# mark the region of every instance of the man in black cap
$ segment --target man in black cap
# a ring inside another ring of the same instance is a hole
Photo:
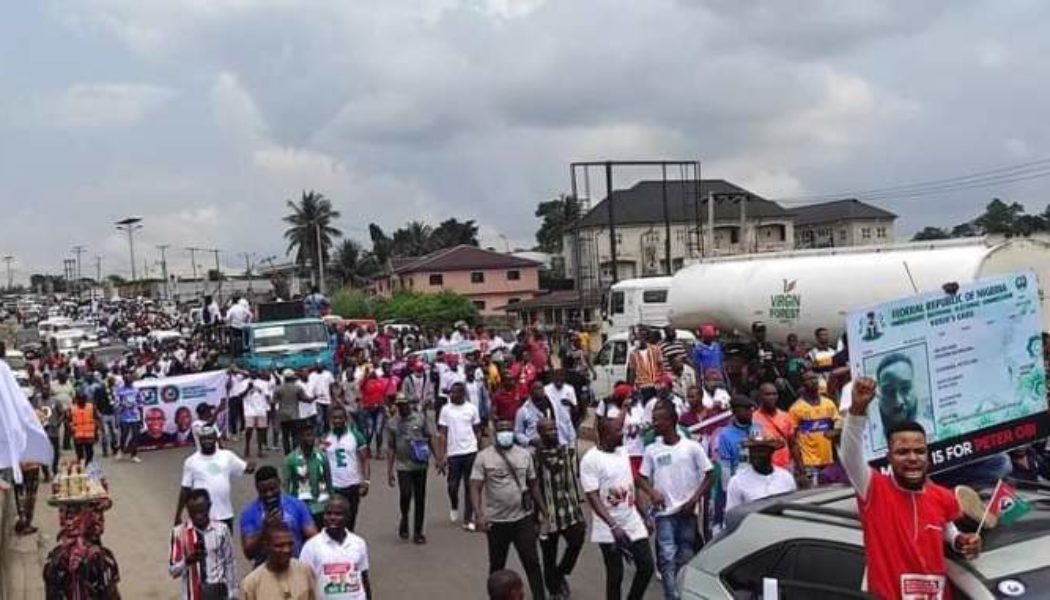
[[[791,473],[784,469],[773,465],[772,457],[775,452],[784,446],[783,440],[772,438],[747,439],[742,443],[748,452],[748,463],[741,466],[730,479],[727,488],[726,511],[770,496],[790,492],[796,490],[796,483]]]
[[[753,422],[754,403],[747,395],[737,394],[730,399],[730,408],[732,417],[728,425],[719,432],[717,453],[721,469],[721,483],[720,490],[715,500],[715,523],[721,524],[725,505],[726,497],[725,493],[730,479],[744,461],[745,454],[743,442],[761,436],[761,428]]]

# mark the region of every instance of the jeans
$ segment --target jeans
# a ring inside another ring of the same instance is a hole
[[[102,448],[103,456],[108,456],[111,451],[116,452],[119,448],[119,428],[115,415],[101,415],[102,422],[100,440],[102,443]]]
[[[545,596],[543,578],[537,550],[537,528],[534,516],[530,514],[520,520],[511,522],[490,522],[488,534],[489,572],[490,574],[505,568],[510,546],[513,544],[526,574],[533,600],[543,600]]]
[[[129,454],[133,456],[137,455],[137,441],[139,429],[141,428],[141,423],[137,421],[135,422],[120,422],[120,448],[124,454]]]
[[[366,446],[370,446],[373,439],[376,441],[376,448],[377,454],[382,452],[383,429],[385,422],[386,409],[385,406],[378,406],[363,409],[360,414],[362,428],[362,432],[366,439]]]
[[[473,466],[476,453],[470,453],[461,455],[447,457],[447,488],[451,510],[458,510],[459,504],[458,497],[461,484],[464,490],[465,503],[463,514],[463,523],[472,522],[473,508],[469,487],[470,483],[469,479]]]
[[[49,476],[58,476],[58,467],[61,455],[60,438],[56,430],[54,435],[49,434],[48,438],[53,450],[53,458],[51,466],[50,464],[51,470]]]
[[[427,470],[422,468],[415,470],[397,470],[397,477],[399,492],[400,516],[400,531],[408,531],[408,515],[410,507],[414,502],[413,531],[415,535],[422,535],[425,513]]]
[[[647,537],[633,542],[627,549],[635,565],[635,572],[627,598],[629,600],[642,600],[654,570],[652,554]],[[610,543],[599,544],[606,570],[606,600],[622,600],[621,589],[623,575],[623,556],[616,544]]]
[[[344,488],[334,487],[333,492],[345,498],[349,504],[347,528],[351,531],[355,531],[356,522],[360,501],[360,485],[353,485]],[[319,528],[322,528],[319,524]]]
[[[573,570],[582,548],[587,530],[587,524],[582,521],[561,531],[549,533],[546,537],[540,539],[540,548],[542,553],[544,577],[547,591],[552,595],[559,593],[565,586],[566,580]],[[566,548],[560,563],[558,559],[558,553],[559,537],[565,538]]]
[[[661,576],[665,600],[678,600],[680,596],[677,579],[678,572],[693,556],[697,540],[697,515],[683,511],[672,515],[655,517],[656,561]]]

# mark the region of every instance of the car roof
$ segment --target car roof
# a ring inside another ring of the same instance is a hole
[[[739,553],[741,545],[745,556],[781,541],[809,538],[863,546],[860,523],[854,489],[848,486],[834,485],[770,497],[735,509],[726,514],[726,527],[711,546],[712,551],[723,541],[739,535],[741,544],[729,543],[710,564],[702,565],[703,570],[713,569],[717,573],[734,563],[727,560]],[[987,582],[1021,572],[1050,568],[1050,485],[1011,482],[1032,505],[1033,511],[1008,527],[983,530],[983,552],[978,559],[971,561],[955,561],[961,567]],[[992,490],[987,488],[980,493],[984,499],[990,497]]]

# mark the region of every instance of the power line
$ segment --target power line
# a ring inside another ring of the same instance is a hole
[[[913,183],[832,194],[823,194],[775,199],[779,202],[787,204],[802,204],[842,198],[858,197],[871,200],[882,199],[908,198],[959,190],[972,189],[1041,178],[1050,176],[1050,157],[1039,160],[952,177],[914,182]]]

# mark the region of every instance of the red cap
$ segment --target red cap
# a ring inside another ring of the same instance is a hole
[[[716,326],[713,324],[703,324],[700,329],[701,336],[705,337],[709,336],[714,338],[716,335]]]
[[[619,400],[623,400],[628,398],[632,395],[633,391],[633,387],[629,384],[620,384],[616,385],[613,391],[613,397]]]
[[[670,387],[674,385],[674,380],[672,376],[665,372],[660,375],[658,379],[657,383],[666,387]]]

